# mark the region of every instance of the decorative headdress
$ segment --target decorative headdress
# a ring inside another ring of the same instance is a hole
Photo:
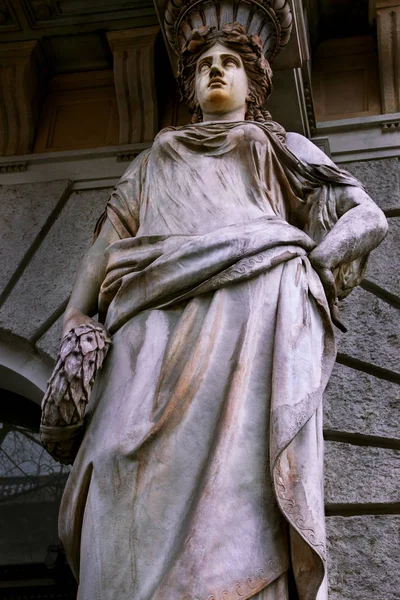
[[[292,28],[292,14],[288,0],[169,0],[165,13],[165,32],[168,41],[175,54],[180,55],[191,39],[192,31],[203,27],[215,27],[218,31],[227,24],[237,22],[243,25],[248,36],[256,36],[260,38],[263,52],[267,60],[271,63],[283,47],[288,43]]]

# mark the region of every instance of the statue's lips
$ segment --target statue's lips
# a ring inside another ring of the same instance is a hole
[[[218,85],[219,88],[222,85],[226,85],[226,83],[224,80],[216,78],[217,79],[213,79],[208,85],[208,87],[212,88],[213,87],[216,85]]]

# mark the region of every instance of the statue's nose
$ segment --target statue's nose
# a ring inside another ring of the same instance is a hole
[[[212,65],[210,69],[210,75],[211,79],[213,77],[222,76],[223,74],[223,72],[221,68],[217,65]]]

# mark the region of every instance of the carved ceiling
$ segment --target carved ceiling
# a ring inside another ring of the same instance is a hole
[[[33,40],[39,41],[52,74],[104,69],[110,68],[112,62],[112,56],[106,38],[106,32],[116,30],[156,25],[157,19],[152,0],[0,0],[0,43]]]

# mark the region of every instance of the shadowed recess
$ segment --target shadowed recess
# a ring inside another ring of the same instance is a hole
[[[385,215],[387,218],[398,217],[400,216],[400,208],[395,208],[391,209],[387,209],[383,211]]]
[[[400,373],[395,372],[375,365],[355,358],[338,352],[336,359],[336,363],[344,365],[350,367],[356,370],[364,372],[373,376],[393,383],[400,384]]]
[[[392,438],[387,438],[380,436],[368,435],[356,433],[345,432],[330,430],[324,430],[324,441],[340,442],[358,446],[383,448],[390,449],[400,449],[400,439]]]
[[[360,504],[356,503],[352,504],[327,504],[325,507],[325,514],[327,517],[334,516],[340,516],[347,517],[369,515],[395,515],[400,514],[400,502],[394,503],[372,503]]]

